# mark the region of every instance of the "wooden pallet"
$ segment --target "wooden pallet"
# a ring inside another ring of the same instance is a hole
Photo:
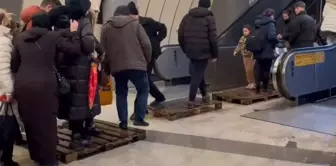
[[[73,150],[69,148],[71,139],[71,131],[66,127],[67,125],[58,128],[58,133],[57,158],[62,162],[66,164],[92,156],[99,153],[105,152],[124,145],[138,141],[146,139],[146,132],[143,130],[132,128],[127,129],[129,130],[123,130],[119,129],[118,125],[116,124],[98,120],[95,120],[95,124],[97,128],[101,130],[101,134],[96,137],[92,137],[92,143],[89,147]]]
[[[222,102],[218,101],[211,101],[210,103],[206,104],[201,104],[201,102],[197,102],[200,104],[195,108],[191,109],[188,109],[187,105],[188,101],[187,99],[176,99],[178,100],[174,100],[166,102],[161,106],[159,107],[148,107],[149,110],[153,112],[153,117],[165,118],[171,121],[180,119],[193,116],[200,114],[218,110],[221,110],[223,106],[222,107]]]
[[[216,100],[232,103],[246,105],[254,104],[255,103],[264,101],[280,97],[280,95],[273,89],[269,90],[268,92],[264,93],[257,94],[254,90],[247,90],[244,88],[236,88],[238,89],[233,89],[213,94],[213,99]]]

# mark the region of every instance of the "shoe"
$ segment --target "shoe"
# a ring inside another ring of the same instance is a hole
[[[148,123],[144,121],[134,121],[133,125],[136,126],[140,126],[145,127],[149,126],[149,123]]]
[[[149,105],[153,107],[160,106],[165,100],[165,99],[161,101],[157,100],[155,100],[149,104]]]
[[[197,101],[189,101],[188,104],[188,109],[192,109],[197,107],[199,105],[195,102]]]
[[[130,120],[134,121],[135,119],[135,114],[134,113],[130,116]]]
[[[96,137],[97,136],[101,133],[101,130],[96,128],[94,125],[88,129],[89,135],[92,136]]]
[[[79,134],[76,134],[72,136],[72,141],[70,143],[69,148],[72,149],[77,150],[82,149],[91,145],[92,144],[91,139],[89,136],[85,137],[83,137]]]
[[[203,97],[202,98],[202,102],[205,103],[210,103],[211,99],[212,98],[208,95],[207,95]]]
[[[120,124],[119,122],[119,128],[125,130],[129,129],[128,128],[128,127],[127,123],[125,123],[121,122]]]
[[[18,163],[13,161],[12,159],[11,161],[3,162],[3,166],[19,166],[19,164]]]

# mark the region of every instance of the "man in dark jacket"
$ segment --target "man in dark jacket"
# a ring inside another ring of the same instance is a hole
[[[200,0],[198,7],[191,9],[188,14],[184,16],[178,30],[178,38],[179,44],[181,48],[186,55],[190,60],[190,71],[191,79],[189,95],[189,100],[188,107],[191,108],[195,107],[198,104],[195,101],[198,88],[199,88],[203,97],[203,102],[209,102],[210,98],[207,93],[205,80],[204,75],[209,61],[211,58],[214,62],[218,57],[217,34],[215,20],[212,12],[207,8],[210,8],[211,4],[210,0]]]
[[[143,17],[139,16],[139,13],[137,8],[134,2],[130,2],[128,5],[129,11],[130,9],[131,16],[138,20],[145,30],[151,42],[152,48],[152,57],[150,62],[148,65],[147,70],[149,81],[150,94],[155,98],[155,99],[156,100],[149,105],[155,106],[165,101],[165,97],[156,86],[151,78],[152,71],[154,67],[156,59],[161,55],[161,41],[162,41],[166,38],[167,34],[167,29],[165,25],[151,18],[147,17]]]
[[[139,126],[146,126],[150,125],[145,120],[146,109],[149,91],[147,71],[147,66],[151,59],[151,53],[152,53],[150,41],[144,29],[135,18],[129,16],[129,10],[127,6],[119,6],[116,10],[113,17],[104,24],[101,35],[101,43],[106,52],[106,57],[105,62],[109,69],[107,74],[113,76],[115,80],[116,102],[120,122],[119,127],[122,129],[127,129],[128,123],[128,104],[127,100],[128,90],[128,82],[131,81],[134,85],[137,91],[134,110],[135,116],[134,125]]]
[[[283,39],[288,41],[292,49],[293,48],[313,47],[316,39],[317,29],[316,25],[316,21],[306,13],[305,8],[306,6],[304,2],[300,1],[295,4],[295,12],[296,16],[291,22],[288,27],[287,32],[283,34],[283,36],[279,35],[278,37],[279,39],[283,38]]]
[[[272,61],[274,57],[274,52],[275,46],[278,42],[276,32],[276,23],[274,19],[274,13],[275,13],[273,9],[266,9],[263,14],[263,15],[258,18],[255,22],[255,26],[260,29],[257,31],[261,31],[260,35],[263,35],[263,37],[265,41],[262,43],[266,44],[263,46],[263,50],[259,52],[253,52],[254,56],[256,60],[254,68],[255,76],[255,80],[257,93],[260,93],[261,88],[260,85],[261,81],[263,84],[263,91],[267,91],[269,79],[271,64],[272,66]]]

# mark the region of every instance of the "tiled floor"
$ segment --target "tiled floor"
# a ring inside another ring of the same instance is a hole
[[[276,104],[281,104],[284,99],[277,99],[272,101],[262,103],[249,106],[243,106],[225,103],[223,110],[217,112],[205,114],[172,122],[161,119],[147,118],[151,125],[147,128],[148,132],[148,139],[144,142],[140,142],[127,146],[102,154],[97,155],[87,159],[70,164],[70,166],[107,166],[111,165],[126,166],[183,166],[187,165],[194,166],[202,165],[221,166],[287,166],[305,166],[310,164],[317,165],[327,165],[331,164],[335,157],[336,147],[336,137],[270,123],[244,118],[239,116],[253,111],[253,109],[264,109]],[[104,107],[101,115],[96,118],[117,123],[118,119],[116,112],[115,104]],[[29,162],[29,158],[24,150],[17,148],[15,157],[24,163]],[[134,94],[129,94],[129,113],[133,113],[133,103],[135,96]],[[298,146],[291,148],[285,148],[290,141]],[[183,92],[179,94],[183,97]]]

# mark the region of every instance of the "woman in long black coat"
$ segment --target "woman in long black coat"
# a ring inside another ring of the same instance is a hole
[[[60,73],[69,81],[71,88],[71,93],[60,97],[59,108],[59,118],[69,120],[69,126],[72,131],[72,138],[71,147],[76,148],[79,146],[87,146],[90,142],[91,131],[96,131],[93,127],[93,118],[100,113],[101,109],[99,99],[99,93],[97,88],[97,93],[93,107],[90,111],[88,101],[88,97],[89,79],[91,63],[93,60],[92,56],[95,49],[95,39],[93,33],[92,25],[87,14],[90,7],[90,0],[65,0],[66,6],[52,10],[49,15],[52,17],[52,21],[55,21],[55,29],[62,29],[62,20],[58,19],[68,17],[71,19],[78,20],[79,24],[79,31],[82,49],[80,53],[73,55],[65,53],[60,60],[59,67]]]
[[[14,92],[14,96],[17,100],[20,114],[24,123],[26,131],[29,151],[31,159],[43,166],[51,166],[56,165],[57,127],[57,122],[56,120],[58,108],[57,83],[56,77],[53,69],[55,64],[55,59],[59,52],[64,52],[74,54],[81,51],[80,41],[76,32],[78,27],[78,23],[74,21],[71,25],[71,31],[61,33],[59,32],[52,32],[47,14],[43,13],[37,15],[32,18],[32,28],[19,35],[15,42],[11,65],[11,70],[15,75]]]

